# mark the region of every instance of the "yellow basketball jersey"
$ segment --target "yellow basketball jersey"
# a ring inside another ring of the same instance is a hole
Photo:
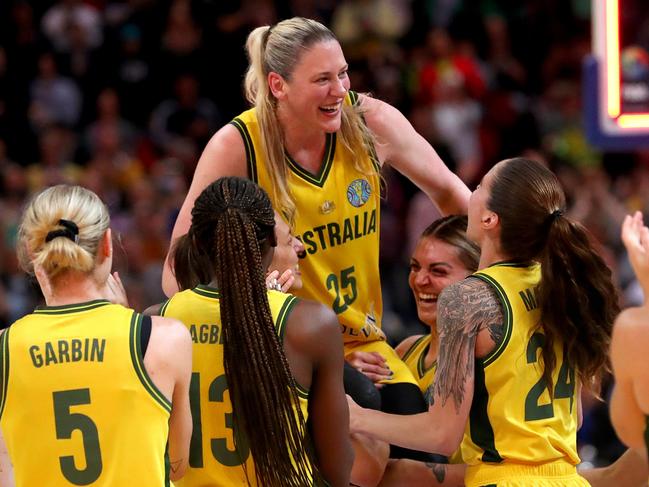
[[[232,406],[228,391],[224,367],[219,298],[219,293],[216,289],[200,285],[195,288],[177,293],[162,306],[161,315],[177,318],[187,326],[191,334],[193,343],[193,359],[190,398],[193,421],[193,431],[190,447],[189,467],[184,477],[174,484],[179,487],[216,486],[240,486],[246,484],[245,467],[251,484],[256,485],[253,462],[246,439],[235,431]],[[298,299],[291,295],[275,291],[267,291],[272,316],[280,339],[284,336],[287,317]],[[308,413],[308,391],[297,386],[301,412],[306,420]],[[242,357],[243,367],[246,358]]]
[[[426,400],[429,402],[428,391],[433,382],[437,366],[437,359],[432,363],[430,367],[426,367],[425,362],[425,358],[428,352],[431,341],[431,334],[420,336],[403,355],[402,360],[410,370],[417,381],[419,387]]]
[[[170,403],[151,381],[144,366],[140,348],[140,335],[142,316],[130,309],[101,300],[71,305],[40,308],[14,323],[2,336],[0,347],[2,379],[0,410],[2,415],[0,423],[14,468],[17,486],[121,486],[132,485],[158,487],[168,485],[166,451]]]
[[[545,338],[538,328],[540,313],[536,296],[536,289],[540,280],[540,266],[511,263],[500,263],[477,272],[473,275],[491,285],[501,302],[504,314],[504,331],[502,343],[488,356],[481,360],[476,360],[475,388],[469,421],[462,445],[462,456],[467,464],[476,465],[482,462],[493,463],[507,462],[537,464],[563,460],[574,465],[580,462],[576,449],[577,408],[575,372],[563,361],[563,348],[561,343],[555,343],[556,365],[552,375],[553,399],[550,398],[547,386],[542,378],[541,351]]]
[[[324,158],[318,174],[311,174],[286,155],[288,185],[297,208],[294,232],[304,244],[308,255],[300,264],[304,286],[296,295],[329,305],[338,315],[345,342],[385,340],[381,329],[382,302],[379,270],[380,184],[378,173],[364,174],[354,169],[353,156],[339,141],[335,132],[327,135]],[[273,199],[272,186],[262,146],[255,108],[243,113],[231,122],[239,131],[245,143],[250,177],[267,191]],[[357,94],[350,92],[345,103],[357,102]],[[369,154],[362,154],[369,161],[373,160]],[[277,202],[273,200],[273,206],[278,207]]]

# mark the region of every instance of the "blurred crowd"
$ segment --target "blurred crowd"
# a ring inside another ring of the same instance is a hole
[[[581,65],[591,48],[590,0],[200,0],[64,0],[35,2],[7,0],[0,3],[0,322],[5,326],[31,310],[41,300],[34,285],[17,267],[15,241],[20,210],[31,194],[49,185],[66,182],[85,185],[108,203],[117,240],[116,265],[135,309],[162,301],[161,270],[172,227],[200,153],[213,132],[247,107],[240,86],[247,62],[242,45],[252,28],[295,15],[315,18],[330,26],[341,41],[349,63],[352,90],[367,92],[398,107],[458,175],[472,188],[497,160],[521,154],[544,161],[560,176],[569,198],[569,215],[585,224],[601,244],[601,250],[616,277],[624,307],[643,301],[618,237],[622,216],[634,210],[649,211],[649,151],[603,152],[589,145],[584,136],[581,103]],[[419,234],[438,214],[426,197],[400,175],[386,168],[387,186],[381,224],[381,266],[385,305],[384,328],[394,341],[420,330],[407,281],[409,255]],[[607,463],[622,451],[608,425],[606,409],[595,400],[585,398],[586,423],[581,433],[582,455],[587,461]],[[649,12],[625,12],[631,16]]]

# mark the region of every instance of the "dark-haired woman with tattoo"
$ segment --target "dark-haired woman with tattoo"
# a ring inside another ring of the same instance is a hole
[[[410,258],[410,269],[408,282],[416,303],[418,317],[423,324],[430,328],[429,334],[409,336],[394,349],[412,372],[422,393],[426,396],[432,392],[432,384],[436,373],[439,348],[439,337],[437,331],[437,300],[443,289],[466,278],[477,270],[480,257],[479,247],[466,237],[467,219],[466,215],[450,215],[433,221],[422,233]],[[406,485],[410,487],[464,486],[465,467],[459,449],[449,459],[449,464],[419,461],[408,459],[390,460],[379,487],[394,487]]]
[[[161,307],[161,315],[179,318],[189,329],[194,343],[193,373],[190,394],[194,424],[187,475],[177,485],[182,487],[203,485],[232,486],[238,485],[295,486],[319,485],[322,480],[333,486],[348,486],[353,457],[348,428],[348,413],[343,387],[342,374],[344,361],[342,343],[335,314],[324,305],[298,299],[291,295],[266,288],[265,275],[276,245],[275,216],[267,193],[250,180],[228,176],[209,184],[194,202],[190,231],[178,240],[172,252],[175,274],[181,284],[209,276],[207,282],[176,294]],[[308,416],[311,431],[305,428]]]
[[[590,485],[577,472],[576,433],[581,416],[579,395],[582,385],[597,394],[603,372],[608,368],[607,352],[614,318],[619,310],[610,270],[594,250],[585,228],[564,216],[565,196],[555,175],[539,163],[521,157],[500,162],[487,173],[469,201],[468,236],[481,247],[480,270],[468,278],[445,289],[439,297],[437,326],[440,338],[438,365],[428,412],[406,418],[355,408],[352,412],[352,429],[410,448],[451,454],[462,442],[462,458],[468,465],[465,483],[468,487],[490,485],[501,487]]]

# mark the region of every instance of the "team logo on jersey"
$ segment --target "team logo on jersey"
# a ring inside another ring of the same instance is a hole
[[[347,198],[350,204],[355,207],[360,207],[366,203],[370,197],[371,193],[371,189],[370,185],[366,180],[362,179],[356,179],[350,183],[347,189]]]
[[[333,201],[329,200],[326,200],[320,205],[319,210],[321,214],[328,214],[332,212],[335,208],[335,205]]]

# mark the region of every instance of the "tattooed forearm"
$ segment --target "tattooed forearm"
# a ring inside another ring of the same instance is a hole
[[[439,484],[443,483],[446,476],[446,466],[442,464],[426,462],[426,467],[430,468]]]
[[[473,379],[475,360],[475,346],[478,333],[482,329],[487,328],[494,342],[498,343],[503,332],[503,313],[499,302],[489,284],[475,278],[469,278],[446,288],[439,297],[437,325],[440,341],[438,364],[432,396],[440,397],[442,406],[452,397],[458,415],[463,401],[467,382]]]
[[[182,464],[183,462],[183,460],[182,459],[175,461],[171,461],[169,465],[172,472],[176,473]]]

